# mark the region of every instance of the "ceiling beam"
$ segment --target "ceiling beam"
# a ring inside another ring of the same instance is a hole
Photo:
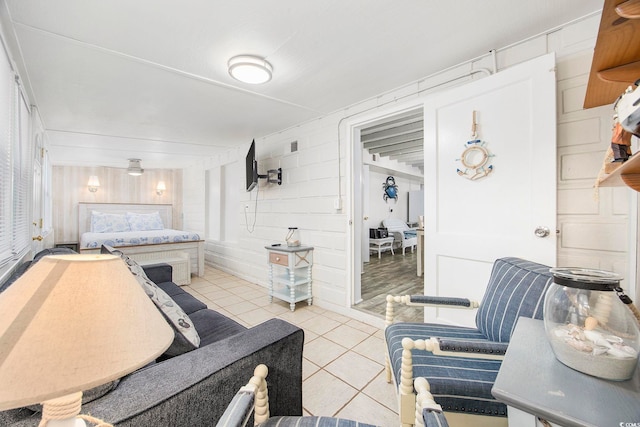
[[[390,159],[399,161],[404,162],[412,160],[417,160],[424,159],[424,156],[422,152],[417,152],[419,153],[412,153],[404,154],[392,155],[388,156]]]
[[[415,115],[394,120],[377,125],[372,126],[361,130],[361,135],[367,135],[378,132],[393,128],[400,127],[413,123],[419,122],[423,123],[423,113],[421,112]]]
[[[421,145],[424,137],[424,133],[421,128],[419,131],[413,132],[407,134],[392,136],[386,138],[368,142],[363,142],[363,147],[366,149],[373,149],[396,144],[412,141],[421,141]]]
[[[422,140],[414,140],[408,142],[397,144],[390,145],[370,150],[370,152],[376,152],[382,155],[388,153],[393,153],[397,152],[399,153],[410,152],[423,151],[423,145]]]
[[[400,127],[395,127],[381,131],[365,135],[361,135],[361,142],[369,142],[405,134],[421,130],[423,129],[423,125],[422,121],[418,122],[414,122]]]

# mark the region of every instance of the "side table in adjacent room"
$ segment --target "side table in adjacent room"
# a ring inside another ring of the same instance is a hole
[[[369,238],[369,247],[370,251],[377,251],[379,260],[381,258],[381,254],[383,251],[390,250],[393,256],[394,254],[395,256],[393,248],[394,238],[392,237],[388,237],[384,238]]]
[[[269,246],[265,246],[268,252],[268,256],[269,274],[268,278],[269,288],[269,300],[271,303],[274,297],[289,302],[291,311],[295,311],[295,303],[300,301],[307,300],[308,305],[312,305],[312,281],[313,247],[307,246],[300,246],[290,247],[283,245]]]

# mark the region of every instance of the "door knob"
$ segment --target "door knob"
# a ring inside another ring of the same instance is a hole
[[[364,216],[364,219],[365,221],[369,219],[369,217],[368,216]]]
[[[543,226],[539,226],[535,229],[534,233],[536,237],[543,238],[547,237],[550,233],[550,232],[549,228]]]
[[[34,241],[36,240],[38,241],[42,241],[43,239],[43,237],[39,235],[35,237],[32,237],[33,242]]]

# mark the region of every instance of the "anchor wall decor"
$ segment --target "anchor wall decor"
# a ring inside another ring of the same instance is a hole
[[[471,140],[466,142],[464,150],[460,158],[455,160],[462,162],[462,168],[457,168],[457,174],[470,180],[474,180],[485,177],[493,171],[493,165],[489,164],[490,158],[494,156],[485,146],[486,142],[478,138],[476,116],[476,111],[473,111]]]

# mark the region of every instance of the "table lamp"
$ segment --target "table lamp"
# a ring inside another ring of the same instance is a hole
[[[84,418],[94,422],[90,417],[80,416],[82,392],[117,379],[149,363],[166,350],[174,338],[174,332],[120,258],[112,255],[77,254],[43,257],[0,295],[0,410],[6,410],[38,403],[43,403],[42,421],[40,425],[50,427],[85,426]]]

